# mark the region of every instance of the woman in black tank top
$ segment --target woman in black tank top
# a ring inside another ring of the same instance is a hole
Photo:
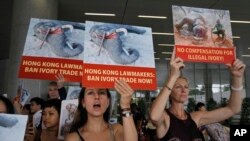
[[[198,127],[215,122],[219,122],[228,118],[239,112],[242,102],[241,96],[243,87],[243,77],[245,68],[245,64],[241,61],[237,59],[231,64],[227,64],[228,69],[231,73],[232,82],[231,91],[231,98],[230,98],[227,106],[219,108],[215,110],[209,111],[196,111],[189,114],[185,111],[184,107],[184,103],[188,100],[189,88],[188,80],[184,77],[181,76],[181,71],[185,66],[183,61],[180,57],[175,58],[175,48],[170,61],[170,73],[169,77],[166,81],[166,83],[160,93],[154,101],[151,108],[150,115],[152,121],[157,129],[157,133],[158,137],[165,141],[203,141],[204,139],[203,135],[198,129]],[[170,101],[170,107],[166,111],[165,107],[169,99]]]
[[[66,136],[65,141],[101,141],[137,141],[137,134],[133,119],[131,115],[130,104],[131,100],[134,90],[123,80],[117,80],[114,85],[115,90],[119,93],[121,97],[120,100],[120,104],[122,112],[122,116],[123,126],[120,124],[109,124],[109,120],[110,116],[109,117],[110,110],[111,96],[108,89],[100,88],[90,88],[92,87],[82,88],[79,97],[79,103],[77,113],[71,126],[70,133]]]

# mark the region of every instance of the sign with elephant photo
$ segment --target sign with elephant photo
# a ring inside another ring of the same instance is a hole
[[[58,135],[58,139],[62,139],[63,140],[65,136],[66,135],[70,132],[70,128],[72,123],[74,119],[75,114],[76,115],[78,104],[78,99],[73,99],[71,100],[63,100],[61,104],[61,108],[59,126]]]
[[[23,78],[42,79],[52,80],[56,80],[55,75],[59,73],[63,75],[66,81],[77,82],[81,82],[82,78],[83,63],[84,39],[85,23],[80,23],[64,21],[52,20],[31,18],[29,26],[25,44],[19,73],[19,77]]]
[[[151,28],[127,25],[108,23],[97,22],[89,21],[85,21],[86,28],[84,46],[85,47],[84,54],[84,65],[82,85],[86,86],[112,88],[114,87],[114,81],[117,79],[124,79],[135,89],[144,89],[151,90],[156,89],[156,73],[155,66],[153,45]]]
[[[26,115],[12,114],[8,114],[0,113],[0,137],[1,141],[23,141],[27,139],[29,135],[27,134],[30,133],[27,128],[27,131],[26,129],[27,122],[28,120],[28,116]]]
[[[197,8],[181,6],[172,6],[174,35],[176,51],[176,56],[181,58],[185,61],[194,62],[221,63],[231,63],[235,60],[236,56],[236,50],[233,44],[232,33],[230,19],[230,15],[228,10],[221,10],[209,9]]]

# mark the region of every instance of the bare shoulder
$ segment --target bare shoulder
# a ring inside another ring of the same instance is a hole
[[[112,124],[112,127],[114,132],[114,136],[116,141],[122,141],[123,139],[123,126],[121,124],[117,123],[118,124]]]
[[[75,132],[67,134],[64,140],[65,141],[80,141],[79,135]]]
[[[121,124],[117,123],[115,124],[113,124],[111,125],[114,131],[114,133],[119,132],[123,130],[123,126]]]

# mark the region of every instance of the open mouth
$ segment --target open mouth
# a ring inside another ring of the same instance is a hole
[[[102,106],[98,103],[97,103],[92,106],[95,108],[100,108]]]

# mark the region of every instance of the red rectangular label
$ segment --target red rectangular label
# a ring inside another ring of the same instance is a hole
[[[235,59],[235,47],[231,48],[226,48],[208,47],[202,47],[192,46],[176,45],[176,57],[180,57],[181,58],[185,61],[192,62],[199,62],[218,63],[232,63]]]
[[[108,65],[88,64],[84,64],[84,74],[82,78],[82,83],[84,87],[89,87],[110,88],[114,88],[114,81],[117,79],[123,79],[128,82],[133,89],[142,90],[155,90],[157,87],[156,75],[156,71],[155,68],[132,67],[126,66],[112,66],[112,67]]]
[[[20,66],[19,75],[20,78],[42,79],[49,80],[56,80],[55,74],[61,74],[65,77],[65,81],[74,82],[81,82],[82,78],[82,74],[83,66],[82,67],[83,61],[81,60],[77,60],[63,59],[55,58],[37,57],[27,56],[23,56],[22,59]]]

